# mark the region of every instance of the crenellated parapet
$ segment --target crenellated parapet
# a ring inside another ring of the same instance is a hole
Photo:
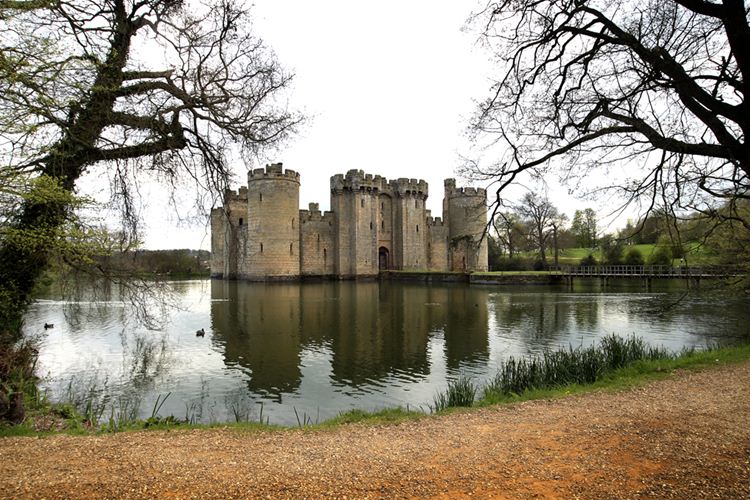
[[[442,218],[440,217],[429,217],[428,216],[427,221],[428,226],[435,227],[444,227],[444,222]]]
[[[232,202],[247,202],[248,196],[248,190],[246,186],[242,186],[236,191],[229,189],[225,190],[224,197],[225,204]]]
[[[275,163],[273,164],[269,164],[264,168],[259,168],[248,171],[248,182],[271,179],[278,180],[286,180],[300,184],[300,177],[299,173],[290,169],[283,170],[283,163]]]
[[[321,212],[318,203],[309,203],[309,209],[299,209],[299,218],[302,224],[309,222],[328,222],[332,225],[334,218],[334,212],[330,211]]]
[[[380,192],[387,190],[388,186],[388,181],[383,176],[368,174],[361,170],[352,169],[345,174],[336,174],[330,178],[330,187],[332,192],[340,193],[344,191],[357,191]]]
[[[482,188],[466,187],[456,187],[456,180],[451,178],[452,179],[446,179],[444,183],[445,187],[445,197],[449,199],[461,197],[480,197],[486,200],[486,190]]]
[[[416,179],[400,178],[395,180],[390,180],[390,187],[394,194],[399,197],[407,197],[412,196],[421,199],[426,199],[428,195],[428,183],[421,179]]]

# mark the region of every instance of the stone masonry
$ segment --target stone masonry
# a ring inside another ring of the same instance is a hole
[[[376,276],[381,270],[442,271],[487,271],[487,239],[483,237],[487,219],[485,190],[477,188],[457,188],[454,179],[445,179],[442,217],[433,217],[424,206],[429,193],[426,181],[406,178],[391,180],[354,170],[332,176],[330,181],[331,211],[321,212],[317,203],[311,203],[306,210],[299,210],[300,175],[279,163],[248,171],[247,187],[225,193],[224,206],[211,211],[212,246],[211,273],[213,277],[259,281],[324,277],[342,279]]]

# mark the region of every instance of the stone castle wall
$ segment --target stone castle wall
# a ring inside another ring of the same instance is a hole
[[[486,191],[480,188],[457,188],[454,179],[446,179],[445,184],[444,209],[448,214],[444,213],[449,229],[449,245],[448,258],[449,270],[454,271],[488,271],[488,251],[487,238],[483,235],[487,224]]]
[[[214,209],[211,214],[212,240],[211,273],[215,277],[267,280],[319,276],[346,278],[376,276],[381,269],[453,271],[487,270],[487,242],[483,235],[486,224],[486,193],[483,189],[457,188],[453,179],[446,179],[442,218],[432,217],[426,206],[429,185],[423,180],[402,178],[392,181],[356,170],[332,176],[330,182],[331,212],[321,213],[318,204],[312,203],[307,210],[299,210],[299,174],[291,170],[284,170],[282,164],[274,164],[248,172],[248,185],[236,192],[227,191],[223,208]]]
[[[299,210],[300,228],[301,276],[331,276],[335,274],[334,257],[335,240],[334,236],[335,228],[335,217],[333,212],[321,213],[318,203],[311,203],[308,210]]]
[[[449,269],[448,259],[449,237],[449,233],[448,228],[440,217],[433,218],[428,215],[428,228],[429,228],[427,249],[428,251],[428,269],[436,271],[443,271]]]
[[[291,170],[284,171],[281,164],[272,164],[263,169],[256,169],[248,172],[247,203],[247,231],[249,235],[246,252],[246,260],[242,270],[242,276],[251,279],[263,279],[267,277],[294,278],[300,276],[299,174]]]

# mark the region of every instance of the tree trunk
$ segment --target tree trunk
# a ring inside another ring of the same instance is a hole
[[[26,308],[31,300],[34,287],[48,266],[53,242],[61,227],[65,224],[70,207],[57,200],[46,200],[42,197],[33,195],[33,190],[15,223],[11,227],[11,232],[35,235],[34,243],[25,239],[5,238],[0,246],[0,332],[5,342],[17,340]],[[63,189],[71,194],[85,166],[92,161],[92,154],[113,109],[116,97],[115,92],[123,83],[123,71],[128,57],[133,28],[127,19],[122,0],[115,2],[116,24],[106,61],[100,66],[88,100],[79,104],[80,111],[62,138],[43,161],[42,174],[58,180]]]
[[[557,228],[556,226],[553,226],[553,234],[554,256],[554,263],[555,267],[559,267],[559,251],[558,247]]]

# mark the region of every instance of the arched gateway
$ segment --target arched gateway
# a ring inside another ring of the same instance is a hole
[[[389,270],[389,250],[385,247],[380,246],[378,256],[379,270]]]

